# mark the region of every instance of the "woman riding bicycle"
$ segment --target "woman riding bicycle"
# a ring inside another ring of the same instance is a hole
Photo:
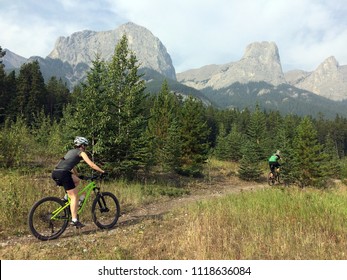
[[[275,169],[279,168],[280,167],[280,163],[278,162],[280,159],[280,151],[278,150],[277,149],[276,153],[271,156],[268,161],[269,161],[269,166],[272,174],[274,175],[275,173]]]
[[[79,221],[77,216],[78,204],[78,192],[77,187],[80,182],[77,171],[75,167],[82,159],[93,169],[101,173],[106,173],[92,161],[90,159],[85,151],[89,143],[86,138],[77,136],[74,141],[74,148],[68,151],[65,155],[59,162],[55,168],[52,172],[52,177],[58,186],[63,186],[71,201],[70,207],[72,220],[71,224],[77,228],[81,228],[85,226]]]

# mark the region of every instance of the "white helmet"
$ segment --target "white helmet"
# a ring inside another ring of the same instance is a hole
[[[88,146],[89,144],[89,143],[87,139],[83,137],[77,136],[74,141],[74,145],[78,147],[82,145]]]

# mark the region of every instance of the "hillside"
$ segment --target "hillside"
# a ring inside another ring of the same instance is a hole
[[[121,215],[115,228],[108,231],[99,230],[91,221],[85,221],[86,227],[78,231],[70,226],[59,239],[46,242],[39,241],[28,232],[21,236],[10,236],[0,238],[1,249],[0,254],[0,259],[60,259],[65,253],[61,251],[57,252],[55,248],[66,248],[74,244],[78,247],[83,246],[93,240],[102,240],[107,243],[107,239],[120,234],[125,236],[135,234],[135,238],[140,230],[148,224],[155,223],[161,223],[167,214],[177,215],[176,210],[185,208],[191,204],[208,199],[224,196],[231,193],[237,193],[259,189],[267,188],[268,186],[266,182],[261,183],[247,182],[242,181],[233,176],[229,176],[225,174],[226,170],[222,169],[214,173],[208,180],[202,179],[198,180],[194,179],[185,187],[190,193],[176,198],[174,197],[164,197],[157,201],[134,208],[127,209],[126,205],[121,205]],[[94,259],[95,257],[86,255],[82,256],[73,254],[62,258],[67,259]],[[20,246],[20,252],[14,249]],[[77,246],[76,242],[81,244]]]

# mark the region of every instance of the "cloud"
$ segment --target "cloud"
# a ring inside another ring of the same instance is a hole
[[[176,0],[170,6],[167,1],[153,0],[149,1],[135,0],[131,1],[123,0],[115,3],[114,8],[122,11],[128,19],[149,29],[163,42],[171,56],[178,72],[192,68],[196,68],[208,64],[220,64],[240,60],[247,45],[256,41],[274,41],[278,46],[284,68],[293,68],[302,67],[306,70],[311,71],[328,56],[334,55],[343,63],[347,63],[347,55],[344,50],[347,42],[346,29],[347,18],[342,16],[347,12],[342,0],[325,1],[307,0],[246,0],[242,1],[232,0],[198,1],[192,0],[188,1]]]
[[[333,54],[342,65],[347,65],[347,55],[345,48],[347,41],[347,7],[344,0],[214,0],[177,0],[173,1],[151,0],[103,0],[99,1],[77,0],[53,0],[44,2],[37,0],[24,1],[14,0],[9,3],[3,4],[0,13],[0,27],[2,31],[0,45],[26,57],[34,55],[47,56],[52,49],[58,36],[68,36],[75,32],[87,29],[97,31],[113,29],[126,22],[131,21],[148,29],[162,41],[170,55],[177,72],[199,67],[209,64],[222,64],[240,60],[247,45],[256,41],[272,41],[277,44],[284,70],[297,69],[312,71],[325,59]]]

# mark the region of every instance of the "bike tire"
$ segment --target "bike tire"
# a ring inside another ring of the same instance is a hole
[[[93,221],[99,228],[104,229],[109,229],[115,226],[117,222],[120,215],[120,206],[117,197],[113,193],[107,192],[100,192],[94,200],[92,204],[92,210]]]
[[[273,186],[275,184],[275,180],[276,180],[275,176],[271,176],[272,174],[272,172],[269,172],[267,178],[267,179],[269,186]]]
[[[65,230],[67,228],[70,217],[70,212],[68,207],[64,209],[59,213],[55,219],[51,219],[53,211],[55,211],[61,207],[62,207],[66,204],[60,198],[56,197],[45,197],[34,204],[30,210],[28,217],[28,222],[29,228],[32,234],[38,239],[42,241],[46,241],[58,238]]]

